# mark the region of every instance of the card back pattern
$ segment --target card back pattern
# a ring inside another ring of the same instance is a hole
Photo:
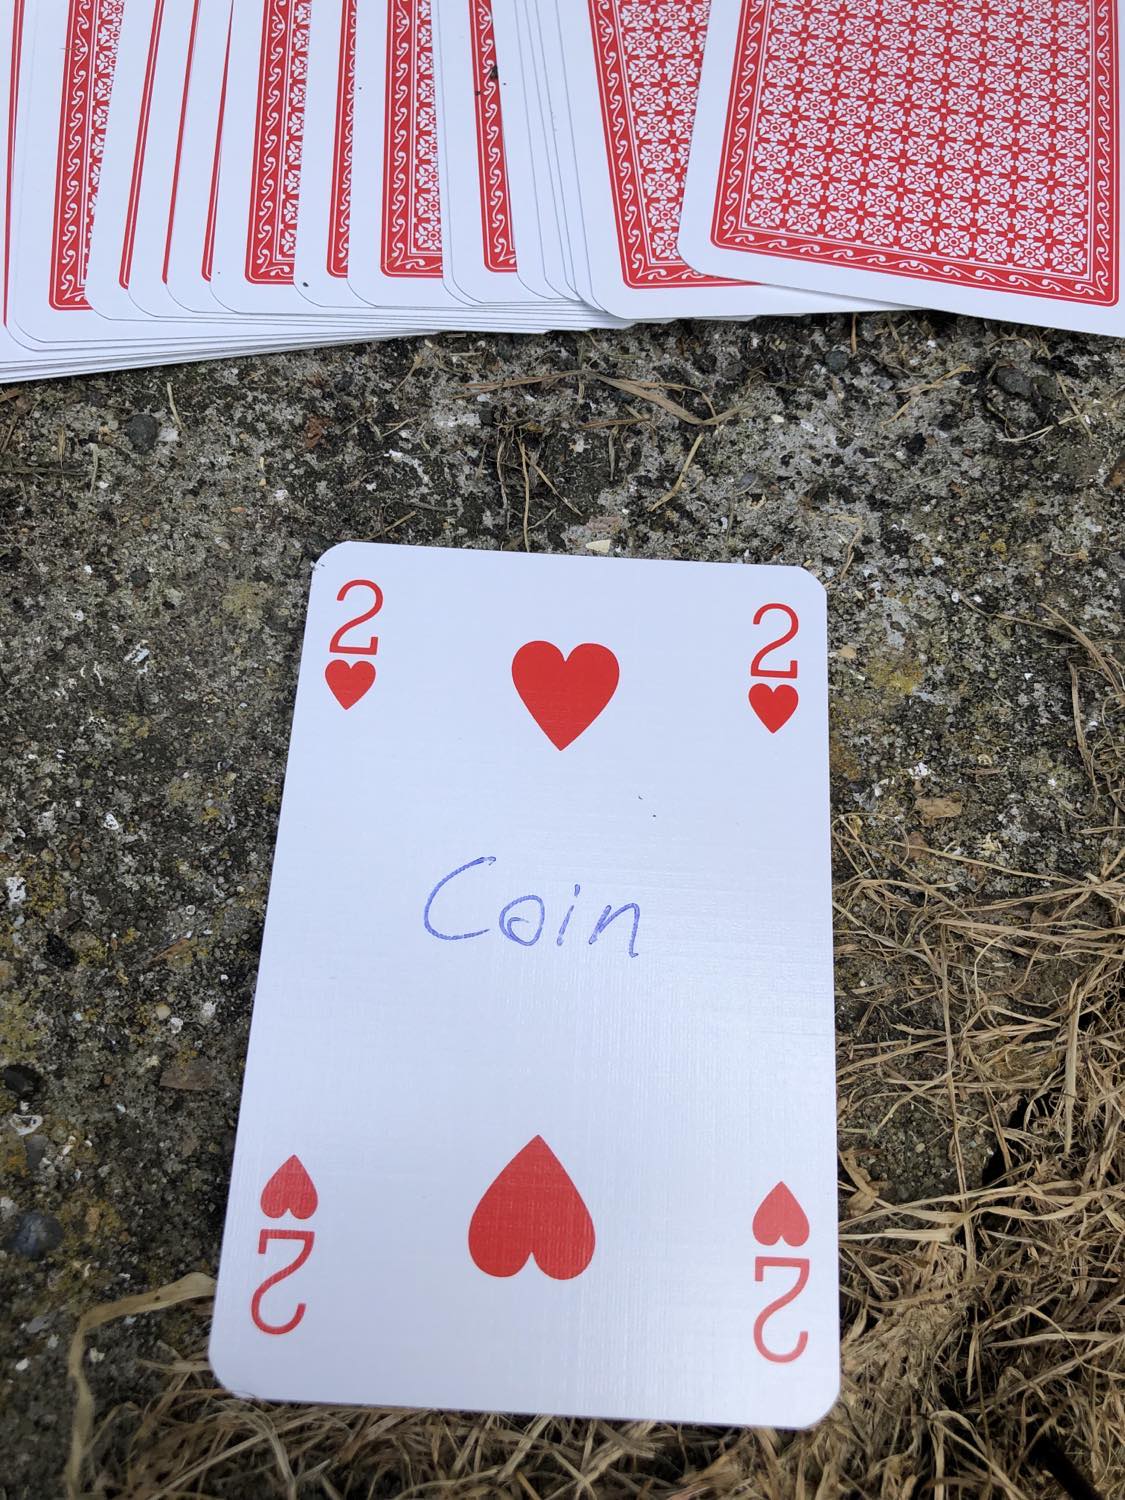
[[[97,191],[125,0],[71,0],[66,35],[66,50],[63,71],[49,290],[50,305],[57,310],[89,310],[85,286]]]
[[[311,0],[265,0],[252,171],[246,265],[247,282],[260,285],[293,284],[307,75]]]
[[[501,93],[491,0],[467,0],[469,8],[482,226],[482,238],[485,266],[492,273],[515,273],[517,269],[511,206],[503,139]]]
[[[734,284],[699,272],[685,264],[676,245],[711,0],[589,0],[590,22],[623,279],[631,288],[714,287]]]
[[[381,268],[384,275],[441,278],[442,271],[440,188],[433,66],[433,43],[429,0],[388,0]]]
[[[1117,44],[1114,0],[862,0],[845,8],[831,0],[746,0],[739,26],[711,234],[718,247],[923,278],[932,281],[1106,306],[1117,300]]]

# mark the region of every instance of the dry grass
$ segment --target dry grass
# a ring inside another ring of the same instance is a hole
[[[147,1500],[217,1497],[637,1497],[893,1500],[1125,1494],[1125,1090],[1123,1086],[1125,934],[1125,676],[1105,650],[1057,619],[1053,627],[1070,645],[1076,748],[1090,781],[1089,826],[1081,831],[1092,865],[1068,878],[1020,872],[907,843],[875,848],[857,819],[837,824],[839,984],[845,1019],[840,1041],[843,1395],[828,1419],[809,1432],[793,1434],[465,1415],[253,1405],[217,1390],[198,1349],[168,1363],[159,1397],[144,1410],[120,1409],[95,1422],[91,1405],[79,1400],[69,1493]],[[930,1122],[948,1148],[950,1191],[924,1202],[893,1202],[862,1166],[866,1142],[899,1112]],[[165,1291],[161,1302],[207,1293],[201,1278]],[[134,1305],[91,1314],[89,1325],[138,1308]],[[206,1302],[189,1302],[204,1322]]]

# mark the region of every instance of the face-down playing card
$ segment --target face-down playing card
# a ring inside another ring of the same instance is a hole
[[[756,276],[835,293],[912,301],[934,308],[1110,334],[1125,332],[1120,302],[1120,69],[1117,0],[979,0],[971,4],[917,0],[864,0],[847,8],[822,0],[713,0],[680,231],[680,250],[691,264],[718,274]]]
[[[835,1398],[838,1357],[831,936],[828,843],[825,593],[799,568],[535,556],[353,543],[333,548],[315,566],[243,1096],[212,1343],[215,1370],[231,1389],[268,1398],[799,1426],[819,1418]]]

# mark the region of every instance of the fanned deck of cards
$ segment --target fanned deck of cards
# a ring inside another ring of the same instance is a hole
[[[1114,0],[631,0],[0,0],[0,163],[4,245],[0,380],[444,330],[543,331],[695,316],[741,318],[907,304],[1120,335],[1119,31]]]
[[[792,567],[588,558],[350,543],[330,549],[314,570],[252,1026],[210,1350],[217,1376],[234,1391],[257,1398],[789,1426],[813,1423],[836,1398],[839,1356],[825,592],[809,573]]]

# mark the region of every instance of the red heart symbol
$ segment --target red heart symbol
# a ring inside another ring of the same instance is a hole
[[[803,1245],[809,1237],[809,1225],[805,1213],[784,1182],[778,1182],[761,1202],[753,1218],[752,1228],[755,1239],[763,1244],[771,1246],[782,1240],[789,1246],[796,1247]]]
[[[339,703],[346,711],[366,694],[376,678],[376,670],[373,664],[367,661],[347,662],[333,658],[325,668],[325,680]]]
[[[764,683],[754,683],[749,692],[749,701],[757,716],[771,734],[777,732],[789,719],[798,706],[798,694],[795,688],[786,684],[772,687]]]
[[[512,678],[518,694],[541,729],[558,749],[562,750],[586,730],[608,704],[616,689],[619,678],[619,665],[614,653],[604,646],[588,643],[579,645],[565,658],[557,647],[545,641],[532,641],[518,649],[512,663]]]
[[[479,1269],[492,1276],[507,1277],[518,1273],[531,1255],[545,1274],[559,1280],[571,1279],[586,1270],[595,1250],[594,1227],[583,1200],[562,1165],[540,1135],[535,1137],[509,1162],[484,1193],[472,1217],[468,1237],[470,1255]]]
[[[318,1205],[318,1196],[314,1185],[302,1163],[296,1155],[291,1155],[270,1177],[261,1194],[260,1205],[263,1212],[268,1218],[277,1219],[289,1211],[297,1219],[305,1220],[314,1213]]]

